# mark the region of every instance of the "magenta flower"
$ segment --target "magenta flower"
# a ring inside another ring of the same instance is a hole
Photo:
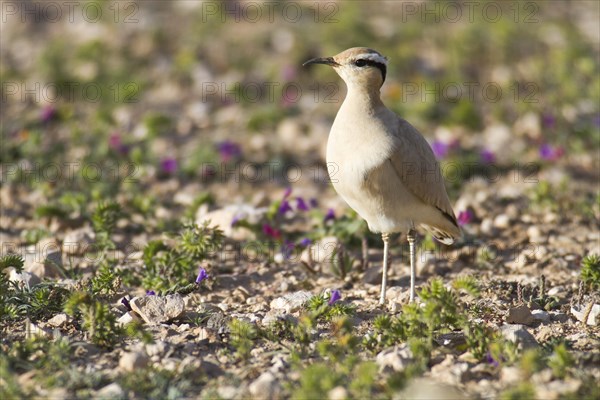
[[[129,153],[129,146],[123,144],[122,139],[120,134],[115,132],[110,135],[109,140],[109,147],[113,150],[120,153],[121,154],[125,155]]]
[[[274,239],[279,239],[281,234],[280,231],[270,225],[266,223],[262,226],[263,233],[265,234],[265,235]]]
[[[288,65],[284,66],[281,72],[282,79],[286,81],[292,81],[296,79],[297,77],[297,73],[298,71],[296,67],[292,65]]]
[[[449,147],[446,143],[436,140],[432,143],[431,147],[436,158],[441,159],[445,158],[448,155]]]
[[[332,290],[330,296],[328,303],[330,306],[334,304],[341,299],[341,292],[338,290]]]
[[[152,296],[156,295],[155,291],[153,290],[147,290],[146,293],[147,296]]]
[[[198,284],[209,277],[206,270],[204,268],[200,267],[198,275],[195,281],[196,284]]]
[[[495,162],[496,158],[494,153],[492,151],[485,149],[480,152],[480,158],[483,163],[490,164],[494,162]]]
[[[560,147],[555,147],[546,143],[540,146],[539,151],[540,156],[543,160],[550,161],[555,161],[559,159],[564,154],[564,150]]]
[[[292,207],[290,205],[288,200],[283,200],[280,205],[278,211],[279,214],[281,215],[285,215],[288,211],[292,211]]]
[[[175,158],[169,157],[161,160],[160,164],[161,170],[163,173],[170,174],[174,174],[177,170],[178,166],[177,161]]]
[[[216,146],[222,161],[224,162],[228,162],[233,159],[240,157],[242,153],[241,148],[238,144],[234,142],[229,140],[224,141],[219,143],[218,142]]]
[[[297,197],[296,200],[296,208],[302,211],[309,211],[309,208],[303,198],[299,197]]]
[[[40,118],[43,123],[46,123],[50,121],[56,117],[57,111],[53,106],[49,105],[47,105],[42,109],[40,114]]]
[[[334,210],[330,208],[324,218],[324,223],[328,222],[329,221],[335,220],[335,214]]]
[[[458,224],[461,226],[468,224],[472,222],[474,216],[471,210],[468,209],[464,211],[460,211],[457,220]]]

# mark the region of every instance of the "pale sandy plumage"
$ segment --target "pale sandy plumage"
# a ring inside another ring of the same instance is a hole
[[[451,244],[455,238],[461,235],[453,210],[445,189],[444,182],[439,166],[429,145],[420,133],[406,121],[385,107],[380,98],[380,88],[384,82],[387,69],[387,59],[376,51],[368,48],[359,47],[349,49],[333,57],[313,59],[304,64],[318,63],[331,65],[347,84],[348,92],[332,126],[327,145],[327,162],[335,164],[330,176],[335,189],[340,195],[360,216],[366,220],[371,231],[381,233],[384,241],[384,270],[380,302],[384,302],[387,275],[388,237],[390,233],[406,232],[411,248],[411,302],[414,298],[414,228],[421,225],[445,244]]]

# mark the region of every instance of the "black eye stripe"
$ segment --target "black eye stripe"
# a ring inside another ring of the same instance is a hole
[[[362,67],[368,65],[379,69],[382,75],[383,81],[385,81],[387,68],[385,64],[373,60],[365,59],[358,59],[353,62],[353,64],[359,67]]]

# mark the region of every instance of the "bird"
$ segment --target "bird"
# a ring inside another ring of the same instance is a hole
[[[462,235],[446,190],[440,166],[428,142],[415,127],[385,106],[380,97],[380,90],[386,79],[388,59],[377,51],[366,47],[353,47],[331,57],[312,58],[302,65],[321,64],[331,66],[347,85],[347,92],[332,125],[327,142],[326,159],[330,180],[335,190],[356,213],[366,221],[370,231],[381,234],[384,249],[381,286],[379,303],[384,306],[387,284],[390,234],[405,232],[409,244],[410,268],[410,302],[415,302],[415,253],[416,227],[422,227],[440,242],[449,246]]]

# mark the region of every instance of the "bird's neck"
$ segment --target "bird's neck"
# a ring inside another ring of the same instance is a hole
[[[363,112],[375,111],[383,107],[385,107],[380,97],[380,92],[378,88],[369,87],[354,85],[348,85],[348,90],[344,102],[344,106],[351,108],[355,108]]]

